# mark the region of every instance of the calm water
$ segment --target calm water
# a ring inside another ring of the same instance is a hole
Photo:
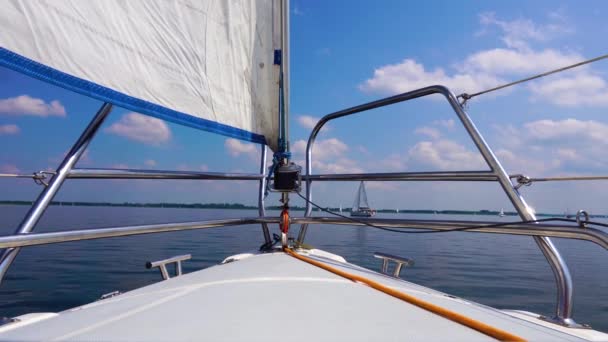
[[[256,249],[263,242],[259,226],[247,226],[161,234],[67,243],[57,245],[30,247],[22,250],[0,288],[0,316],[12,316],[34,311],[59,311],[95,300],[101,295],[115,290],[126,291],[160,280],[159,271],[145,269],[144,262],[191,252],[193,258],[184,264],[184,271],[188,272],[211,266],[230,255]],[[552,314],[556,295],[554,281],[549,266],[531,238],[472,233],[451,233],[415,235],[397,234],[370,229],[332,226],[309,227],[307,244],[344,256],[350,262],[377,270],[381,261],[373,258],[373,252],[378,251],[414,258],[417,265],[402,272],[402,276],[410,281],[495,307],[527,310],[548,315]],[[255,211],[90,207],[55,207],[50,208],[38,227],[37,232],[178,221],[186,221],[257,215]],[[608,253],[592,243],[557,239],[556,243],[570,266],[575,285],[574,316],[578,322],[590,324],[596,329],[608,332]],[[11,234],[27,210],[26,206],[0,206],[0,235]],[[417,218],[407,214],[383,214],[388,217]],[[475,219],[475,217],[456,216],[452,219]],[[443,215],[436,218],[451,218]]]

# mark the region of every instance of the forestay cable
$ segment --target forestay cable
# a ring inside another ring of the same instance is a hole
[[[588,64],[604,59],[608,58],[608,54],[606,54],[601,56],[586,60],[570,65],[549,71],[516,81],[512,82],[471,94],[463,93],[457,96],[457,98],[461,98],[463,100],[462,104],[474,97],[495,91],[526,82],[553,74],[561,72],[584,65]]]

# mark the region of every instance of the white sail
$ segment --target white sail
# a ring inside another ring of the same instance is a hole
[[[208,0],[204,1],[126,0],[85,1],[79,0],[4,0],[0,14],[0,65],[10,68],[80,93],[144,114],[241,139],[267,144],[276,151],[279,103],[279,60],[283,61],[285,89],[288,85],[287,33],[282,35],[286,20],[281,20],[282,13],[288,13],[286,0]],[[275,59],[275,49],[283,56]],[[285,108],[289,98],[285,94]]]
[[[353,204],[353,209],[351,210],[356,211],[362,208],[369,208],[369,205],[367,197],[366,190],[364,184],[364,182],[360,182],[360,185],[357,192],[357,195]]]
[[[353,203],[351,212],[354,212],[359,210],[359,208],[361,197],[361,188],[363,184],[363,182],[361,182],[358,191],[357,189],[357,194]]]

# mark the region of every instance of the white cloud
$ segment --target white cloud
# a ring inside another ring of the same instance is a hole
[[[504,149],[496,151],[497,156],[503,161],[507,170],[511,171],[527,173],[537,176],[564,174],[575,174],[608,171],[608,162],[606,158],[608,147],[608,125],[592,120],[580,120],[571,118],[562,120],[538,120],[526,123],[519,127],[497,128]]]
[[[297,121],[301,127],[312,130],[320,119],[320,118],[312,116],[306,115],[300,115],[297,117]],[[328,131],[330,128],[328,124],[324,125],[321,131]]]
[[[415,129],[414,133],[426,136],[428,140],[419,141],[406,151],[399,153],[394,153],[374,164],[380,167],[384,170],[394,171],[419,170],[440,171],[451,170],[487,170],[488,168],[480,153],[476,150],[471,150],[456,141],[444,138],[440,129],[451,130],[454,125],[454,120],[441,120],[432,122],[433,126],[422,126]]]
[[[9,135],[18,134],[20,131],[19,127],[16,125],[12,124],[8,124],[6,125],[0,125],[0,135]]]
[[[529,41],[544,42],[561,35],[568,34],[574,32],[573,28],[566,24],[566,19],[562,14],[557,11],[552,11],[548,16],[551,22],[543,25],[540,25],[528,19],[521,18],[510,21],[500,20],[496,18],[495,13],[491,12],[480,13],[480,22],[484,28],[477,35],[483,35],[490,27],[495,26],[501,29],[503,33],[502,40],[509,48],[526,49]]]
[[[0,164],[0,172],[2,173],[19,174],[20,172],[20,170],[16,165],[12,164]]]
[[[91,162],[92,160],[89,150],[85,150],[81,156],[79,160],[79,163],[84,163],[86,164]],[[64,156],[67,155],[67,151],[66,150],[62,159],[66,157]]]
[[[539,142],[544,142],[567,143],[579,145],[590,146],[598,144],[608,145],[608,125],[606,124],[591,120],[584,121],[570,118],[563,120],[538,120],[524,124],[525,132],[525,139],[534,143]]]
[[[569,160],[579,160],[581,159],[576,150],[572,148],[559,148],[557,151],[558,156],[562,159]]]
[[[401,63],[383,66],[374,70],[374,75],[359,86],[360,90],[371,93],[394,94],[413,90],[436,84],[444,85],[457,94],[464,92],[472,93],[506,83],[508,79],[532,74],[575,63],[584,59],[580,55],[573,53],[563,53],[557,50],[547,49],[539,51],[528,50],[524,51],[500,48],[476,52],[468,56],[464,61],[455,65],[455,70],[450,74],[440,67],[433,70],[426,70],[425,66],[412,59],[405,59]]]
[[[357,151],[363,154],[367,155],[369,154],[369,150],[365,147],[361,145],[358,145],[357,147]]]
[[[343,142],[336,138],[329,138],[327,139],[320,139],[316,140],[313,149],[313,156],[312,161],[313,173],[358,173],[363,172],[363,168],[358,165],[357,161],[351,159],[345,156],[350,148]],[[295,158],[300,165],[305,166],[304,158],[307,144],[306,140],[297,140],[291,146]]]
[[[158,119],[133,112],[129,112],[121,117],[121,119],[105,129],[105,132],[121,136],[131,140],[151,145],[159,145],[168,142],[171,138],[171,131],[165,122]]]
[[[462,61],[454,64],[451,71],[440,68],[431,69],[411,58],[406,58],[400,63],[384,65],[374,70],[373,76],[359,85],[359,89],[365,92],[388,94],[400,93],[436,84],[445,85],[457,94],[464,92],[469,94],[528,76],[576,63],[586,59],[579,53],[548,48],[530,48],[529,42],[546,42],[557,36],[572,32],[572,28],[567,25],[563,15],[551,15],[549,23],[540,25],[526,19],[518,19],[510,21],[500,20],[492,13],[485,13],[479,16],[483,31],[479,34],[486,34],[489,28],[496,27],[501,30],[501,39],[507,47],[477,51],[469,55]],[[531,100],[543,101],[560,106],[573,106],[577,105],[598,106],[608,106],[608,83],[601,77],[594,73],[590,66],[582,66],[571,71],[526,84],[526,89],[532,93]],[[513,89],[505,89],[492,94],[496,96],[507,94]]]
[[[437,120],[433,121],[433,125],[435,125],[448,130],[452,130],[455,126],[455,121],[452,119],[449,119],[445,120]]]
[[[437,139],[441,137],[441,133],[438,129],[431,127],[425,126],[417,128],[414,132],[417,134],[424,135],[432,139]]]
[[[349,149],[347,145],[339,139],[335,138],[329,138],[327,139],[320,139],[316,140],[313,149],[313,160],[326,160],[332,158],[334,159],[343,156]],[[307,142],[304,140],[298,140],[293,143],[291,147],[292,151],[296,154],[305,155]]]
[[[443,139],[432,141],[421,141],[414,145],[408,152],[407,157],[409,163],[429,168],[433,170],[479,170],[488,169],[479,152],[469,150],[462,145],[450,140]]]
[[[157,165],[157,162],[156,161],[152,159],[147,159],[149,160],[145,160],[144,163],[146,166],[153,167]]]
[[[50,162],[54,165],[56,166],[64,160],[66,156],[69,151],[65,150],[61,155],[57,155],[53,157],[49,157],[48,160]],[[78,163],[81,164],[90,164],[92,161],[89,150],[88,149],[83,152],[83,153],[79,159]]]
[[[401,153],[394,153],[374,164],[384,170],[394,171],[419,170],[421,169],[433,171],[456,170],[484,170],[488,168],[480,153],[476,150],[471,150],[459,143],[449,139],[443,138],[443,130],[449,131],[453,129],[455,124],[454,120],[451,119],[447,120],[437,120],[433,121],[431,126],[420,126],[413,131],[417,134],[424,135],[427,139],[416,143],[408,150]]]
[[[463,70],[476,71],[505,76],[518,77],[532,75],[576,63],[585,59],[582,55],[568,51],[564,52],[553,49],[534,50],[529,47],[529,42],[545,42],[557,36],[571,33],[575,30],[566,24],[567,20],[565,16],[557,10],[549,14],[550,22],[541,26],[527,19],[518,19],[511,21],[498,20],[493,13],[485,13],[480,16],[480,21],[484,28],[495,26],[501,29],[503,34],[502,39],[508,49],[501,48],[478,52],[468,57],[460,68]],[[602,78],[594,74],[589,66],[583,66],[563,74],[554,75],[544,79],[527,84],[527,89],[533,93],[532,100],[542,100],[560,106],[571,106],[578,105],[601,106],[608,105],[608,87]]]
[[[560,76],[531,84],[530,88],[536,99],[542,99],[561,106],[578,106],[582,105],[591,106],[604,106],[608,105],[608,85],[604,79],[587,71],[586,71],[567,76]]]
[[[367,189],[380,190],[384,192],[389,191],[401,191],[403,190],[399,189],[399,184],[395,182],[387,182],[373,181],[369,181],[365,183]]]
[[[502,148],[495,151],[496,156],[508,173],[512,174],[521,173],[537,176],[545,174],[547,170],[551,167],[551,163],[545,160],[533,157],[519,150],[517,153],[507,149]]]
[[[465,92],[463,91],[472,92],[498,85],[502,80],[493,75],[481,73],[456,73],[452,75],[448,75],[443,68],[437,68],[433,70],[426,70],[424,66],[412,59],[406,58],[401,63],[385,65],[374,70],[373,77],[367,80],[359,86],[360,90],[370,93],[397,94],[437,84],[446,86],[456,93]]]
[[[386,158],[382,160],[378,163],[382,170],[387,171],[403,171],[407,169],[406,158],[398,154],[391,154]]]
[[[361,173],[365,171],[360,167],[359,167],[357,162],[351,159],[347,158],[341,158],[330,160],[331,161],[315,160],[313,157],[313,173],[326,173],[330,174],[341,173]]]
[[[467,57],[462,65],[457,67],[461,72],[478,73],[483,73],[491,75],[495,77],[507,75],[516,76],[529,75],[561,67],[581,61],[583,57],[575,53],[565,53],[551,49],[546,49],[538,51],[528,50],[519,50],[499,48],[477,52]]]
[[[209,168],[206,164],[202,164],[197,167],[198,166],[193,166],[183,163],[176,165],[176,170],[181,171],[200,171],[205,172],[209,170]]]
[[[65,117],[66,113],[64,106],[57,100],[54,100],[49,103],[47,103],[42,99],[30,97],[29,95],[21,95],[19,96],[0,100],[0,113],[15,115],[26,115],[44,117],[52,116]]]
[[[256,145],[249,143],[243,142],[239,140],[233,138],[229,138],[225,140],[225,147],[228,151],[231,156],[236,157],[240,156],[241,154],[248,155],[253,157],[258,155],[258,151]]]

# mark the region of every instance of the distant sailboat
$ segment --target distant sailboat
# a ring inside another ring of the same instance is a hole
[[[502,207],[498,215],[500,217],[504,217],[505,215],[504,209]]]
[[[351,216],[366,217],[371,217],[375,215],[376,211],[370,208],[368,203],[367,196],[363,180],[361,181],[353,207],[351,211]]]
[[[339,209],[339,213],[342,213],[343,211],[342,206],[340,203]]]

